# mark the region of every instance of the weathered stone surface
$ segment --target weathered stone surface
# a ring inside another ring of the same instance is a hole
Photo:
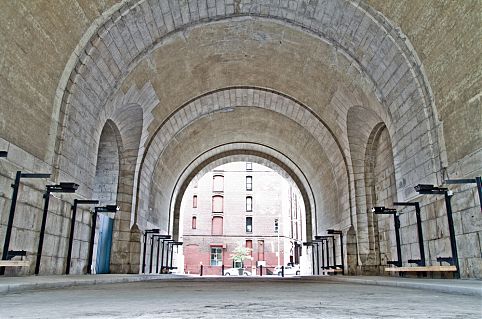
[[[11,193],[10,184],[16,170],[53,173],[52,180],[22,183],[14,231],[17,246],[26,248],[33,259],[38,236],[44,184],[70,180],[80,184],[78,195],[84,198],[98,197],[105,202],[115,202],[121,207],[116,217],[112,264],[115,271],[132,272],[138,268],[139,238],[131,234],[130,243],[126,237],[131,227],[158,228],[175,234],[175,200],[182,188],[175,183],[188,180],[204,161],[229,153],[230,144],[251,155],[257,152],[287,168],[305,192],[310,214],[313,235],[323,233],[328,227],[356,230],[349,260],[376,272],[381,262],[395,258],[393,220],[366,214],[372,206],[407,200],[420,200],[428,261],[433,263],[439,254],[447,254],[448,229],[444,199],[417,195],[412,187],[419,183],[441,183],[444,178],[481,176],[482,149],[480,90],[481,80],[480,1],[459,3],[430,1],[409,2],[363,1],[224,1],[130,0],[121,2],[68,1],[64,3],[36,3],[10,2],[2,7],[0,21],[0,150],[9,150],[8,159],[0,159],[0,208],[3,237]],[[463,276],[479,276],[477,258],[469,250],[480,249],[480,214],[474,187],[452,188],[455,230],[463,245],[459,255]],[[62,273],[65,261],[72,195],[51,200],[47,228],[48,244],[41,264],[46,273]],[[72,271],[85,271],[85,251],[90,232],[91,214],[82,211],[78,218]],[[412,211],[405,209],[402,218],[402,249],[407,258],[416,254],[415,223]],[[107,147],[101,137],[107,122],[116,134],[116,142]]]

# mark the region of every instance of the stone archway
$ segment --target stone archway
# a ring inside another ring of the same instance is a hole
[[[127,1],[99,20],[97,30],[91,30],[86,36],[89,41],[82,41],[79,50],[83,52],[77,62],[69,66],[63,74],[70,74],[70,80],[65,82],[64,97],[57,106],[64,114],[67,106],[74,112],[82,106],[94,109],[105,104],[130,72],[148,53],[163,45],[162,41],[168,35],[195,26],[223,20],[244,17],[255,17],[296,28],[303,27],[304,31],[316,35],[347,57],[353,63],[344,70],[348,74],[359,74],[367,80],[375,94],[389,112],[393,123],[388,130],[397,131],[394,147],[399,148],[407,144],[407,140],[426,139],[432,150],[429,158],[435,167],[439,167],[440,150],[437,134],[437,125],[429,85],[416,54],[405,37],[384,18],[364,3],[334,1],[329,4],[298,1],[288,6],[278,3],[263,4],[253,1],[241,4],[219,4],[214,8],[200,7],[189,7],[188,3],[171,2],[150,3],[146,1]],[[406,173],[416,176],[419,172],[415,169],[409,172],[396,171],[398,179]],[[424,179],[435,180],[437,171],[425,173]],[[56,153],[61,155],[55,162],[60,163],[64,146],[60,145]],[[67,130],[59,135],[67,134],[76,128],[64,124]],[[401,109],[409,112],[413,117],[400,115]],[[412,185],[407,185],[400,193],[407,193]],[[424,114],[417,119],[417,113]],[[427,129],[430,134],[423,134]]]
[[[301,193],[305,205],[306,215],[305,226],[307,238],[312,238],[312,233],[317,234],[316,203],[312,189],[306,177],[300,169],[290,159],[285,157],[277,152],[262,145],[256,145],[232,143],[234,144],[220,146],[214,149],[209,150],[192,161],[184,170],[183,174],[179,177],[171,197],[171,211],[170,215],[174,219],[172,225],[172,233],[174,238],[177,238],[179,223],[181,202],[184,194],[190,182],[197,177],[201,176],[208,171],[213,168],[223,164],[238,161],[249,161],[263,165],[272,169],[286,179],[297,186]],[[270,155],[270,153],[278,155],[276,157]]]
[[[140,66],[151,62],[150,55],[161,51],[174,41],[191,32],[211,32],[215,27],[248,26],[252,23],[263,30],[274,27],[311,37],[331,50],[333,64],[341,76],[337,79],[344,87],[331,95],[329,106],[338,106],[335,112],[326,106],[308,107],[302,101],[311,99],[301,94],[298,98],[296,93],[273,89],[269,80],[263,89],[248,77],[243,87],[232,87],[228,82],[226,88],[203,86],[184,96],[184,100],[164,106],[156,94],[137,95],[144,116],[137,122],[142,128],[142,143],[137,150],[137,162],[134,171],[135,178],[130,220],[143,228],[167,221],[163,220],[148,220],[150,206],[151,196],[151,174],[157,164],[164,147],[196,117],[188,118],[198,111],[206,116],[231,110],[218,105],[227,90],[233,90],[233,103],[226,103],[237,108],[246,102],[248,107],[265,109],[288,117],[310,133],[328,160],[322,170],[324,174],[331,174],[334,187],[324,210],[343,214],[342,220],[319,220],[323,223],[340,226],[354,225],[357,219],[353,167],[346,130],[347,110],[355,104],[349,90],[364,92],[359,104],[378,110],[377,114],[382,117],[393,140],[394,155],[401,154],[412,140],[429,146],[429,152],[424,153],[424,162],[432,163],[432,168],[399,166],[395,167],[396,181],[405,179],[413,181],[396,188],[400,198],[413,196],[412,185],[418,181],[437,181],[442,155],[429,85],[415,53],[403,35],[381,16],[362,3],[334,1],[330,6],[299,1],[287,8],[280,4],[261,5],[254,1],[239,5],[220,5],[215,8],[199,8],[197,13],[175,1],[169,5],[138,1],[127,1],[112,13],[83,46],[76,68],[71,70],[62,101],[58,106],[61,114],[68,113],[73,115],[86,114],[95,118],[121,94],[129,94],[132,82],[148,88],[151,82],[138,80]],[[68,140],[73,140],[78,129],[78,123],[64,123],[57,132]],[[63,156],[71,146],[59,143],[55,162],[60,175],[64,174]],[[194,66],[190,69],[192,77],[203,80],[203,73]],[[86,169],[82,167],[73,173],[73,179],[79,178]],[[267,107],[263,106],[268,96],[273,96],[275,100]],[[171,180],[176,178],[164,171],[166,178]],[[215,53],[208,59],[218,59]],[[323,61],[323,68],[330,63]],[[260,42],[266,41],[261,34]]]
[[[320,174],[330,175],[328,188],[317,193],[331,194],[327,198],[333,197],[332,204],[321,210],[331,214],[341,214],[343,221],[339,220],[340,224],[346,225],[351,223],[349,183],[346,161],[340,149],[339,144],[328,129],[323,124],[307,107],[299,104],[294,100],[275,92],[256,88],[227,88],[197,98],[181,107],[159,127],[155,136],[148,147],[141,170],[138,195],[141,198],[150,198],[151,186],[156,177],[155,170],[163,154],[173,140],[177,142],[181,141],[176,132],[181,132],[198,121],[208,116],[212,117],[221,114],[230,114],[235,110],[239,112],[253,112],[257,109],[264,114],[278,113],[278,118],[286,118],[295,123],[294,129],[300,129],[304,124],[311,123],[305,130],[312,141],[318,145],[322,145],[325,150],[321,156],[325,160],[320,162]],[[141,214],[140,218],[149,214],[152,209],[148,201],[144,200],[137,211]],[[250,144],[258,144],[258,149],[262,144],[249,142],[241,143],[243,149],[249,152]],[[208,155],[200,153],[198,156],[203,159]],[[280,154],[280,150],[273,149],[269,151]],[[233,143],[221,144],[225,148]],[[171,189],[172,186],[163,185],[165,189]],[[183,159],[189,163],[192,159]],[[170,218],[163,218],[165,223]],[[168,197],[163,200],[168,202]],[[304,155],[299,153],[297,157]],[[275,158],[280,156],[274,154]],[[312,208],[316,207],[312,203]]]

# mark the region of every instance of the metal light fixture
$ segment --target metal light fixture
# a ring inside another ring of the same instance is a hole
[[[174,240],[172,239],[164,239],[162,240],[162,244],[161,263],[160,272],[161,274],[165,273],[163,271],[164,268],[168,267],[169,253],[169,246],[168,246],[170,242],[174,242]],[[164,253],[165,247],[167,247],[166,258],[166,267],[164,267]]]
[[[65,273],[68,275],[70,272],[70,265],[72,252],[73,240],[75,224],[77,208],[77,206],[81,204],[86,205],[94,205],[99,204],[99,200],[84,200],[74,199],[74,203],[72,206],[72,212],[70,230],[69,240],[68,253],[66,263],[66,269]]]
[[[383,206],[376,206],[378,207],[373,207],[371,211],[375,214],[392,214],[394,218],[395,232],[396,238],[397,256],[397,260],[395,261],[387,261],[387,264],[397,265],[395,266],[400,267],[402,266],[401,245],[399,228],[400,230],[400,222],[398,214],[396,209],[391,208],[387,208]]]
[[[51,174],[29,173],[22,173],[21,171],[17,171],[14,183],[11,186],[13,189],[11,204],[8,222],[7,221],[7,226],[4,243],[2,255],[2,260],[8,259],[10,239],[11,237],[11,231],[12,231],[15,212],[21,178],[50,178]],[[0,267],[0,275],[3,275],[5,271],[5,267]],[[6,158],[7,153],[8,152],[4,152]]]
[[[341,264],[340,266],[342,270],[342,274],[344,274],[344,257],[343,238],[343,232],[340,230],[328,229],[327,232],[328,234],[333,235],[339,235],[340,237],[340,246],[341,260]],[[336,261],[335,264],[336,266]]]
[[[396,209],[388,208],[387,208],[383,206],[376,206],[371,209],[372,213],[379,214],[393,214],[397,212]]]
[[[419,266],[424,266],[426,265],[425,260],[424,243],[422,227],[421,215],[419,202],[394,202],[393,205],[398,206],[411,206],[415,207],[416,218],[417,222],[417,229],[418,237],[420,260],[410,259],[407,261],[410,263],[415,263]]]
[[[173,254],[174,254],[173,250],[173,246],[178,246],[183,245],[183,242],[175,241],[171,241],[169,242],[168,243],[168,248],[166,262],[167,269],[174,269],[173,266]],[[169,264],[169,245],[171,248],[170,247],[171,252],[170,261],[170,267]]]
[[[56,185],[46,185],[46,191],[44,194],[44,207],[41,227],[40,231],[39,246],[38,244],[37,255],[35,270],[35,275],[39,274],[41,258],[44,237],[49,203],[50,193],[74,193],[78,189],[79,185],[75,183],[68,183],[62,182]]]
[[[460,278],[460,273],[456,241],[454,225],[452,213],[451,200],[453,193],[446,188],[440,187],[435,187],[434,185],[426,184],[419,184],[413,188],[420,194],[431,195],[444,195],[445,203],[446,207],[449,232],[452,256],[451,258],[441,257],[443,258],[436,258],[440,261],[446,261],[450,263],[455,266],[457,270],[454,274],[454,278]]]
[[[170,239],[171,237],[171,235],[163,235],[155,234],[151,236],[152,240],[151,249],[150,272],[151,272],[153,260],[153,243],[157,238],[157,250],[156,261],[157,259],[156,268],[156,273],[159,273],[159,265],[160,245],[160,240],[163,239]]]
[[[321,252],[322,256],[322,269],[336,269],[336,261],[335,256],[336,258],[335,241],[334,236],[326,236],[316,235],[315,238],[314,242],[321,242],[321,246],[322,250]],[[329,245],[328,241],[331,239],[333,244],[332,248],[333,254],[333,266],[330,266],[330,260]],[[325,252],[326,251],[326,267],[325,264]],[[326,250],[325,250],[325,246],[326,246]]]
[[[158,234],[160,233],[160,229],[148,229],[144,231],[144,241],[143,254],[143,258],[142,273],[145,273],[146,259],[147,238],[147,235],[150,233],[154,234]]]
[[[481,210],[482,213],[482,177],[480,177],[480,176],[473,179],[452,179],[446,180],[445,179],[444,184],[471,184],[475,183],[477,186],[477,190],[479,197],[479,202]]]
[[[429,195],[434,194],[444,194],[450,191],[446,188],[442,187],[437,187],[431,184],[419,184],[414,187],[415,191],[419,193],[420,194],[425,194]]]
[[[94,207],[94,211],[92,214],[91,232],[89,244],[88,260],[87,265],[87,274],[91,274],[92,272],[93,249],[95,236],[96,224],[97,217],[98,213],[114,213],[118,211],[119,207],[116,205],[105,205],[107,206],[102,206]]]

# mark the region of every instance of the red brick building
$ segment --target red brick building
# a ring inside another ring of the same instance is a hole
[[[302,252],[302,242],[306,241],[305,234],[305,216],[304,205],[298,189],[277,173],[269,168],[255,163],[245,162],[236,162],[220,166],[192,182],[185,194],[182,205],[183,217],[183,232],[182,236],[184,257],[184,272],[189,273],[199,273],[201,262],[204,274],[220,275],[222,264],[227,268],[236,266],[232,259],[232,251],[239,246],[251,248],[251,259],[244,261],[244,267],[255,273],[255,267],[260,264],[269,269],[279,265],[285,265],[289,262],[299,263]]]

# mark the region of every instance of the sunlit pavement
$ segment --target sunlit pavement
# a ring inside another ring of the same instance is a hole
[[[479,318],[482,314],[481,295],[452,294],[422,289],[413,289],[364,284],[336,281],[331,278],[279,278],[243,277],[229,277],[207,278],[183,277],[179,280],[165,277],[161,280],[91,285],[58,289],[28,289],[14,293],[5,293],[0,296],[1,318],[225,318],[229,317],[242,318]]]

